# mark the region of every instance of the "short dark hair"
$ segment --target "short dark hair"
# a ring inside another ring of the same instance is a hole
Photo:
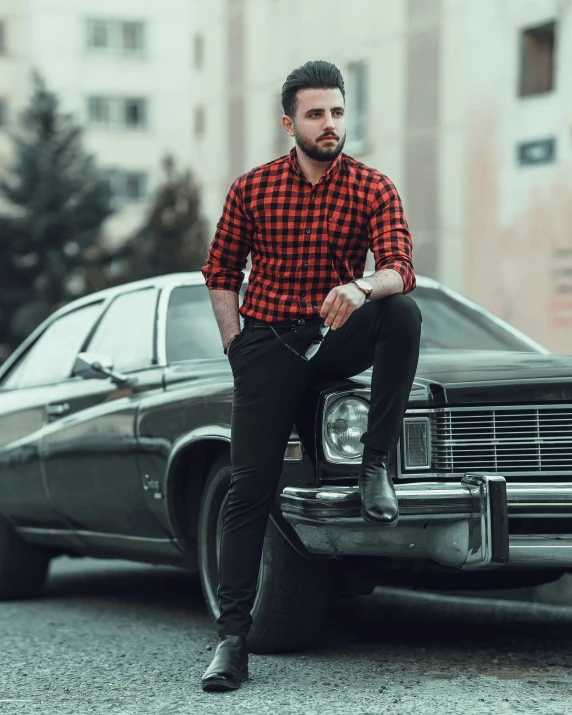
[[[289,74],[282,88],[282,104],[284,113],[292,119],[294,119],[297,107],[297,91],[304,89],[322,89],[339,88],[345,101],[344,82],[340,71],[334,64],[324,61],[309,61]]]

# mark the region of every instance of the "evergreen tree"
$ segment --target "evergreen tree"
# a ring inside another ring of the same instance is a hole
[[[41,77],[34,73],[32,99],[21,115],[17,131],[13,136],[15,147],[13,163],[9,176],[0,182],[0,191],[6,211],[0,218],[0,249],[4,258],[0,270],[0,340],[13,348],[58,306],[75,296],[69,285],[70,276],[75,269],[88,263],[86,252],[97,240],[102,223],[111,213],[107,183],[97,172],[92,158],[82,148],[82,129],[74,121],[71,115],[60,112],[58,98],[47,89]]]
[[[99,264],[88,272],[87,284],[90,291],[97,290],[107,286],[174,272],[199,270],[204,264],[208,248],[205,222],[201,216],[199,187],[190,171],[179,171],[172,156],[167,155],[163,160],[164,181],[158,187],[144,224],[125,244],[111,254],[101,257]]]

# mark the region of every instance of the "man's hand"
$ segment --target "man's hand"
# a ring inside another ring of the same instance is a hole
[[[240,333],[241,332],[236,332],[229,337],[224,340],[223,339],[223,344],[226,351],[227,356],[228,355],[228,351],[230,346],[233,341]]]
[[[330,291],[323,304],[320,313],[321,317],[325,319],[325,325],[330,327],[334,330],[343,325],[352,313],[364,304],[366,300],[366,296],[353,282],[345,285],[335,287]]]

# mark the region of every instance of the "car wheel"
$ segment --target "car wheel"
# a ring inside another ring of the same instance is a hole
[[[296,552],[284,538],[270,519],[265,536],[255,601],[252,612],[253,622],[247,637],[249,651],[255,653],[284,652],[302,649],[311,645],[320,631],[327,616],[333,591],[332,566],[330,562],[305,559]],[[219,562],[221,530],[231,473],[230,457],[225,455],[217,459],[210,469],[203,493],[198,528],[199,560],[199,572],[207,608],[212,619],[216,620],[219,615],[218,598]]]
[[[0,600],[21,599],[34,597],[40,594],[45,582],[51,557],[48,552],[26,542],[16,533],[12,526],[4,517],[0,516]]]

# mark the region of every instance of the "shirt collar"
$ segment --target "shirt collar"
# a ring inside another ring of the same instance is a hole
[[[341,165],[343,153],[341,151],[340,153],[318,183],[327,181],[339,171]],[[304,175],[300,168],[297,157],[297,151],[294,145],[289,154],[289,161],[290,165],[296,174],[304,181],[308,183],[307,179]]]

